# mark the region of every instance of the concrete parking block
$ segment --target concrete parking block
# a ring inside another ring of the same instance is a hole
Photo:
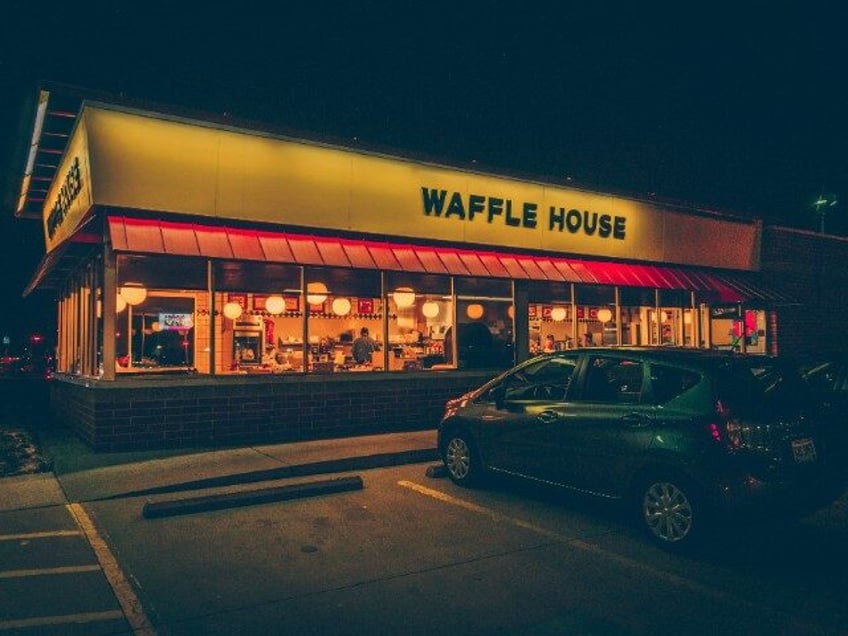
[[[142,515],[149,519],[253,505],[308,497],[354,490],[361,490],[364,484],[360,476],[333,479],[294,484],[278,487],[181,499],[147,503],[143,506]]]

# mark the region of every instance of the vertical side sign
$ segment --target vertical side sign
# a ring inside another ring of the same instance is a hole
[[[73,233],[91,206],[92,199],[88,155],[88,146],[83,116],[72,136],[44,203],[43,212],[43,220],[46,249],[48,253]]]

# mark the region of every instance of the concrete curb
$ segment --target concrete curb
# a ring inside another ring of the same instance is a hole
[[[186,499],[147,503],[142,508],[142,517],[149,519],[180,515],[267,503],[362,489],[364,484],[360,476],[341,478],[289,485],[244,492],[196,497]]]
[[[216,488],[283,479],[362,470],[438,460],[438,452],[436,448],[427,448],[377,454],[365,456],[341,458],[280,467],[276,468],[225,475],[125,492],[90,500],[99,501],[140,496],[146,496],[212,488]]]

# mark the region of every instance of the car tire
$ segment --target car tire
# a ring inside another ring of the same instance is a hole
[[[454,429],[447,436],[443,448],[442,458],[450,478],[456,484],[465,487],[477,486],[482,483],[484,470],[481,463],[479,453],[472,437],[465,431],[461,429]]]
[[[700,530],[702,511],[694,486],[686,479],[675,475],[661,474],[654,477],[642,480],[637,492],[639,516],[642,528],[654,543],[666,549],[675,550],[687,549],[695,544]]]

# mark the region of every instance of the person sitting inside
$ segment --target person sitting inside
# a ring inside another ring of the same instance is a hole
[[[360,331],[360,336],[353,341],[351,354],[354,360],[357,365],[370,365],[372,361],[372,353],[377,350],[377,342],[369,336],[369,331],[367,327],[362,327]]]
[[[543,350],[544,353],[548,353],[555,352],[557,349],[555,339],[553,334],[547,334]]]

